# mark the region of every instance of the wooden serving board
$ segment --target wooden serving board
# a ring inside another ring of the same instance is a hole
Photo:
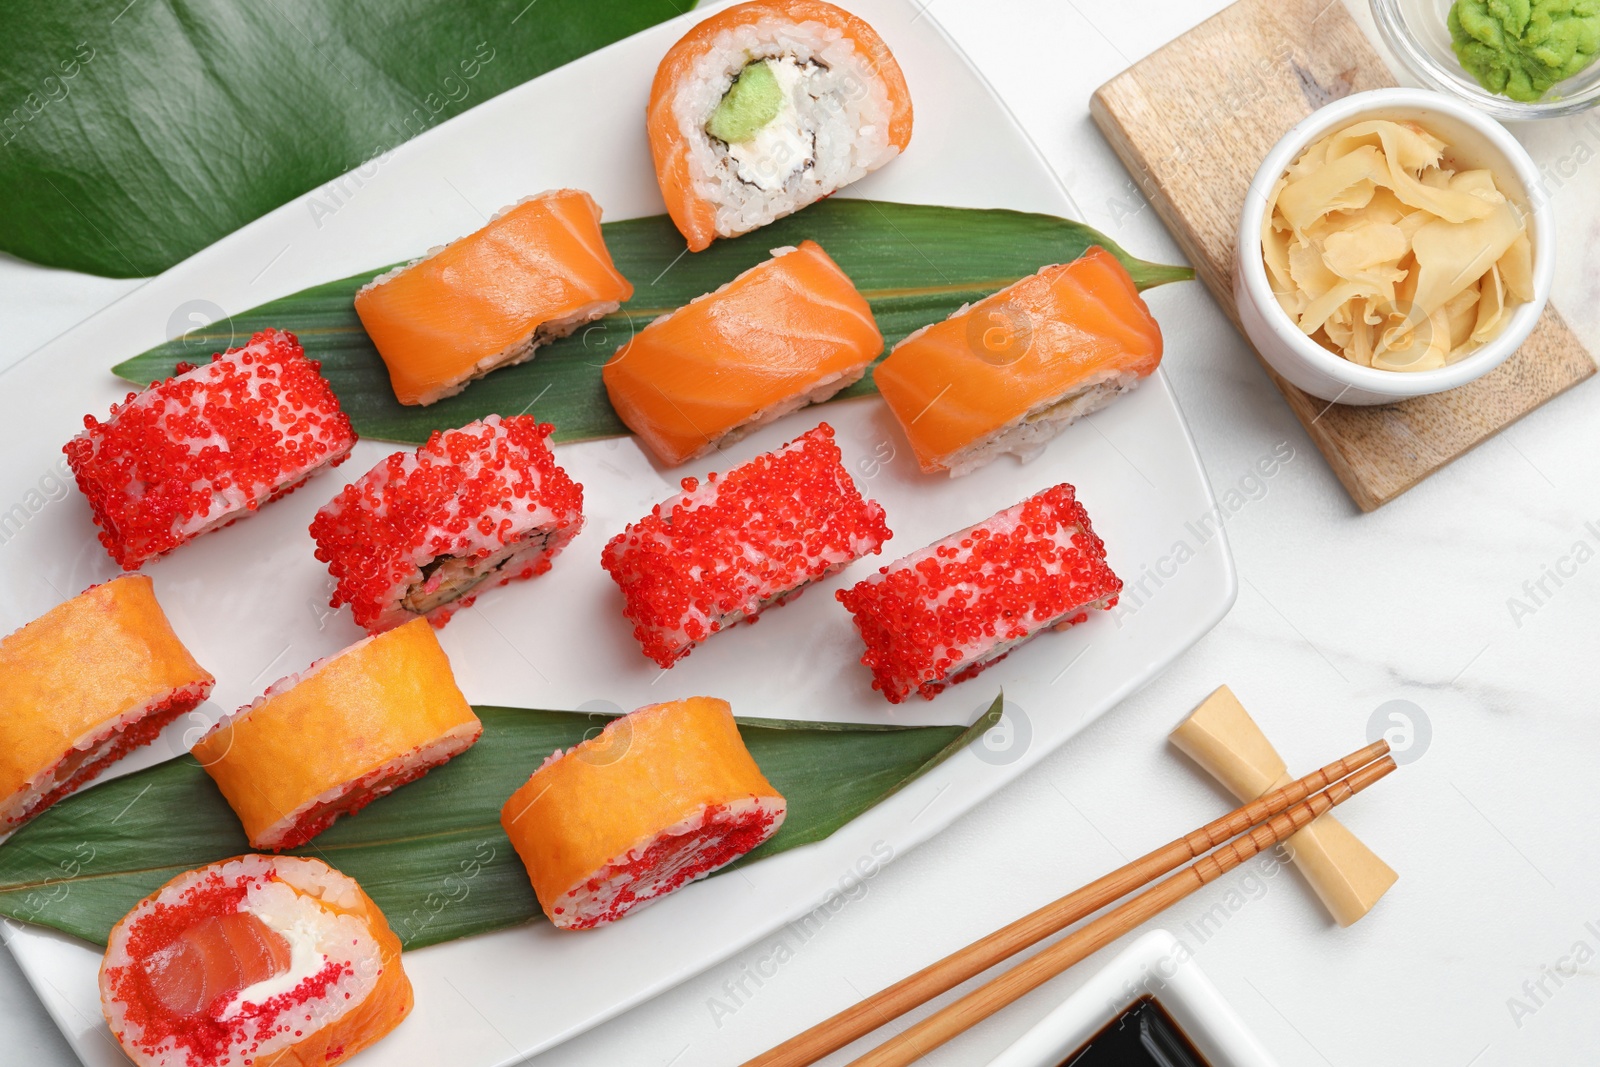
[[[1349,94],[1396,84],[1386,66],[1340,0],[1241,0],[1109,81],[1091,97],[1092,116],[1228,315],[1239,325],[1232,290],[1236,226],[1249,184],[1260,162],[1283,134],[1317,108]],[[1265,368],[1360,509],[1376,509],[1555,396],[1595,374],[1595,363],[1552,305],[1522,348],[1492,373],[1456,390],[1381,407],[1331,405],[1294,387]]]

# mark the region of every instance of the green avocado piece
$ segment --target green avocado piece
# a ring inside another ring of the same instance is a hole
[[[750,139],[777,116],[781,109],[782,94],[776,78],[768,62],[763,60],[747,65],[735,80],[714,111],[705,127],[708,134],[729,144],[741,143]]]
[[[1549,88],[1589,67],[1600,54],[1600,0],[1456,0],[1446,18],[1455,53],[1464,68],[1487,90],[1521,101],[1538,101]]]

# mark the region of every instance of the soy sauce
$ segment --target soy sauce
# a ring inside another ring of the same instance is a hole
[[[1192,1044],[1167,1012],[1154,998],[1147,996],[1138,1000],[1059,1065],[1059,1067],[1209,1067],[1208,1062]]]

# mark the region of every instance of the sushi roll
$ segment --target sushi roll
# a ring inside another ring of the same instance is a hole
[[[63,447],[69,464],[100,528],[99,539],[121,568],[130,571],[196,537],[250,515],[264,505],[294,490],[319,470],[344,462],[357,438],[317,362],[308,360],[293,333],[270,329],[254,335],[246,345],[215,356],[210,364],[187,370],[128,398],[103,422],[86,415],[84,430]]]
[[[171,627],[146,576],[126,575],[88,589],[0,641],[0,693],[4,693],[4,708],[0,715],[0,834],[6,833],[99,775],[112,762],[155,739],[162,728],[206,699],[214,686],[213,676],[197,664]]]
[[[877,552],[890,535],[881,505],[863,496],[844,467],[830,426],[824,423],[775,452],[765,453],[719,476],[711,473],[703,485],[692,477],[683,479],[683,490],[611,540],[603,550],[602,563],[624,594],[625,613],[646,656],[666,669],[714,633],[796,596],[807,584],[827,577],[863,555]]]
[[[1006,452],[1028,460],[1074,420],[1096,411],[1155,371],[1162,357],[1162,334],[1125,268],[1104,248],[1094,247],[1072,263],[1050,266],[903,339],[874,371],[874,381],[908,438],[924,471],[966,474]]]
[[[429,252],[424,258],[376,277],[357,292],[353,306],[388,369],[395,396],[404,405],[427,405],[461,392],[468,383],[496,369],[530,360],[538,346],[568,335],[582,325],[615,311],[633,294],[632,285],[615,267],[601,233],[599,207],[587,192],[563,189],[532,195],[497,215],[482,229]]]
[[[874,686],[893,704],[914,693],[930,699],[949,684],[965,681],[1045,629],[1061,629],[1086,619],[1089,608],[1112,608],[1123,584],[1106,562],[1105,550],[1072,486],[1062,483],[881,569],[879,573],[835,595],[852,614],[867,648],[861,662],[872,670]]]
[[[386,633],[370,637],[271,685],[259,699],[224,719],[190,749],[238,816],[252,847],[274,851],[299,847],[325,830],[341,815],[356,813],[373,800],[415,780],[469,748],[480,737],[483,727],[456,684],[447,658],[427,621],[419,619]]]
[[[912,131],[912,105],[903,74],[889,48],[869,24],[838,7],[818,0],[759,0],[726,8],[696,25],[668,51],[655,74],[647,114],[648,133],[659,184],[670,215],[694,252],[708,247],[715,238],[747,233],[831,194],[891,161],[907,147]]]
[[[713,872],[754,849],[776,833],[786,816],[786,801],[766,779],[743,743],[727,702],[704,696],[647,706],[613,720],[598,735],[569,750],[552,754],[501,808],[501,824],[525,866],[544,914],[561,930],[597,928]]]
[[[771,257],[720,288],[651,323],[625,344],[603,368],[602,376],[614,409],[664,464],[677,465],[729,444],[753,429],[809,404],[819,402],[860,379],[884,346],[870,308],[848,277],[820,247],[809,239],[797,247],[774,249]]]
[[[101,1008],[114,1038],[137,1067],[332,1067],[373,1044],[395,1028],[413,1008],[413,991],[401,965],[401,944],[376,905],[354,880],[313,858],[243,855],[179,875],[139,902],[112,928],[99,973]]]
[[[349,603],[357,623],[373,634],[421,616],[442,627],[454,611],[469,606],[482,589],[546,573],[552,560],[583,527],[582,490],[556,462],[547,440],[553,428],[525,415],[506,419],[494,414],[459,429],[434,433],[422,448],[390,455],[321,509],[310,526],[318,559],[326,563],[337,583],[331,607]]]

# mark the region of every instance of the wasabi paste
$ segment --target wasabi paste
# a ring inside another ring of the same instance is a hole
[[[1600,0],[1455,0],[1447,18],[1456,57],[1484,88],[1515,100],[1529,102],[1539,100],[1549,88],[1589,67],[1600,52]]]
[[[707,122],[706,130],[710,135],[730,144],[742,143],[750,140],[779,114],[784,94],[768,61],[749,63],[732,84]]]

